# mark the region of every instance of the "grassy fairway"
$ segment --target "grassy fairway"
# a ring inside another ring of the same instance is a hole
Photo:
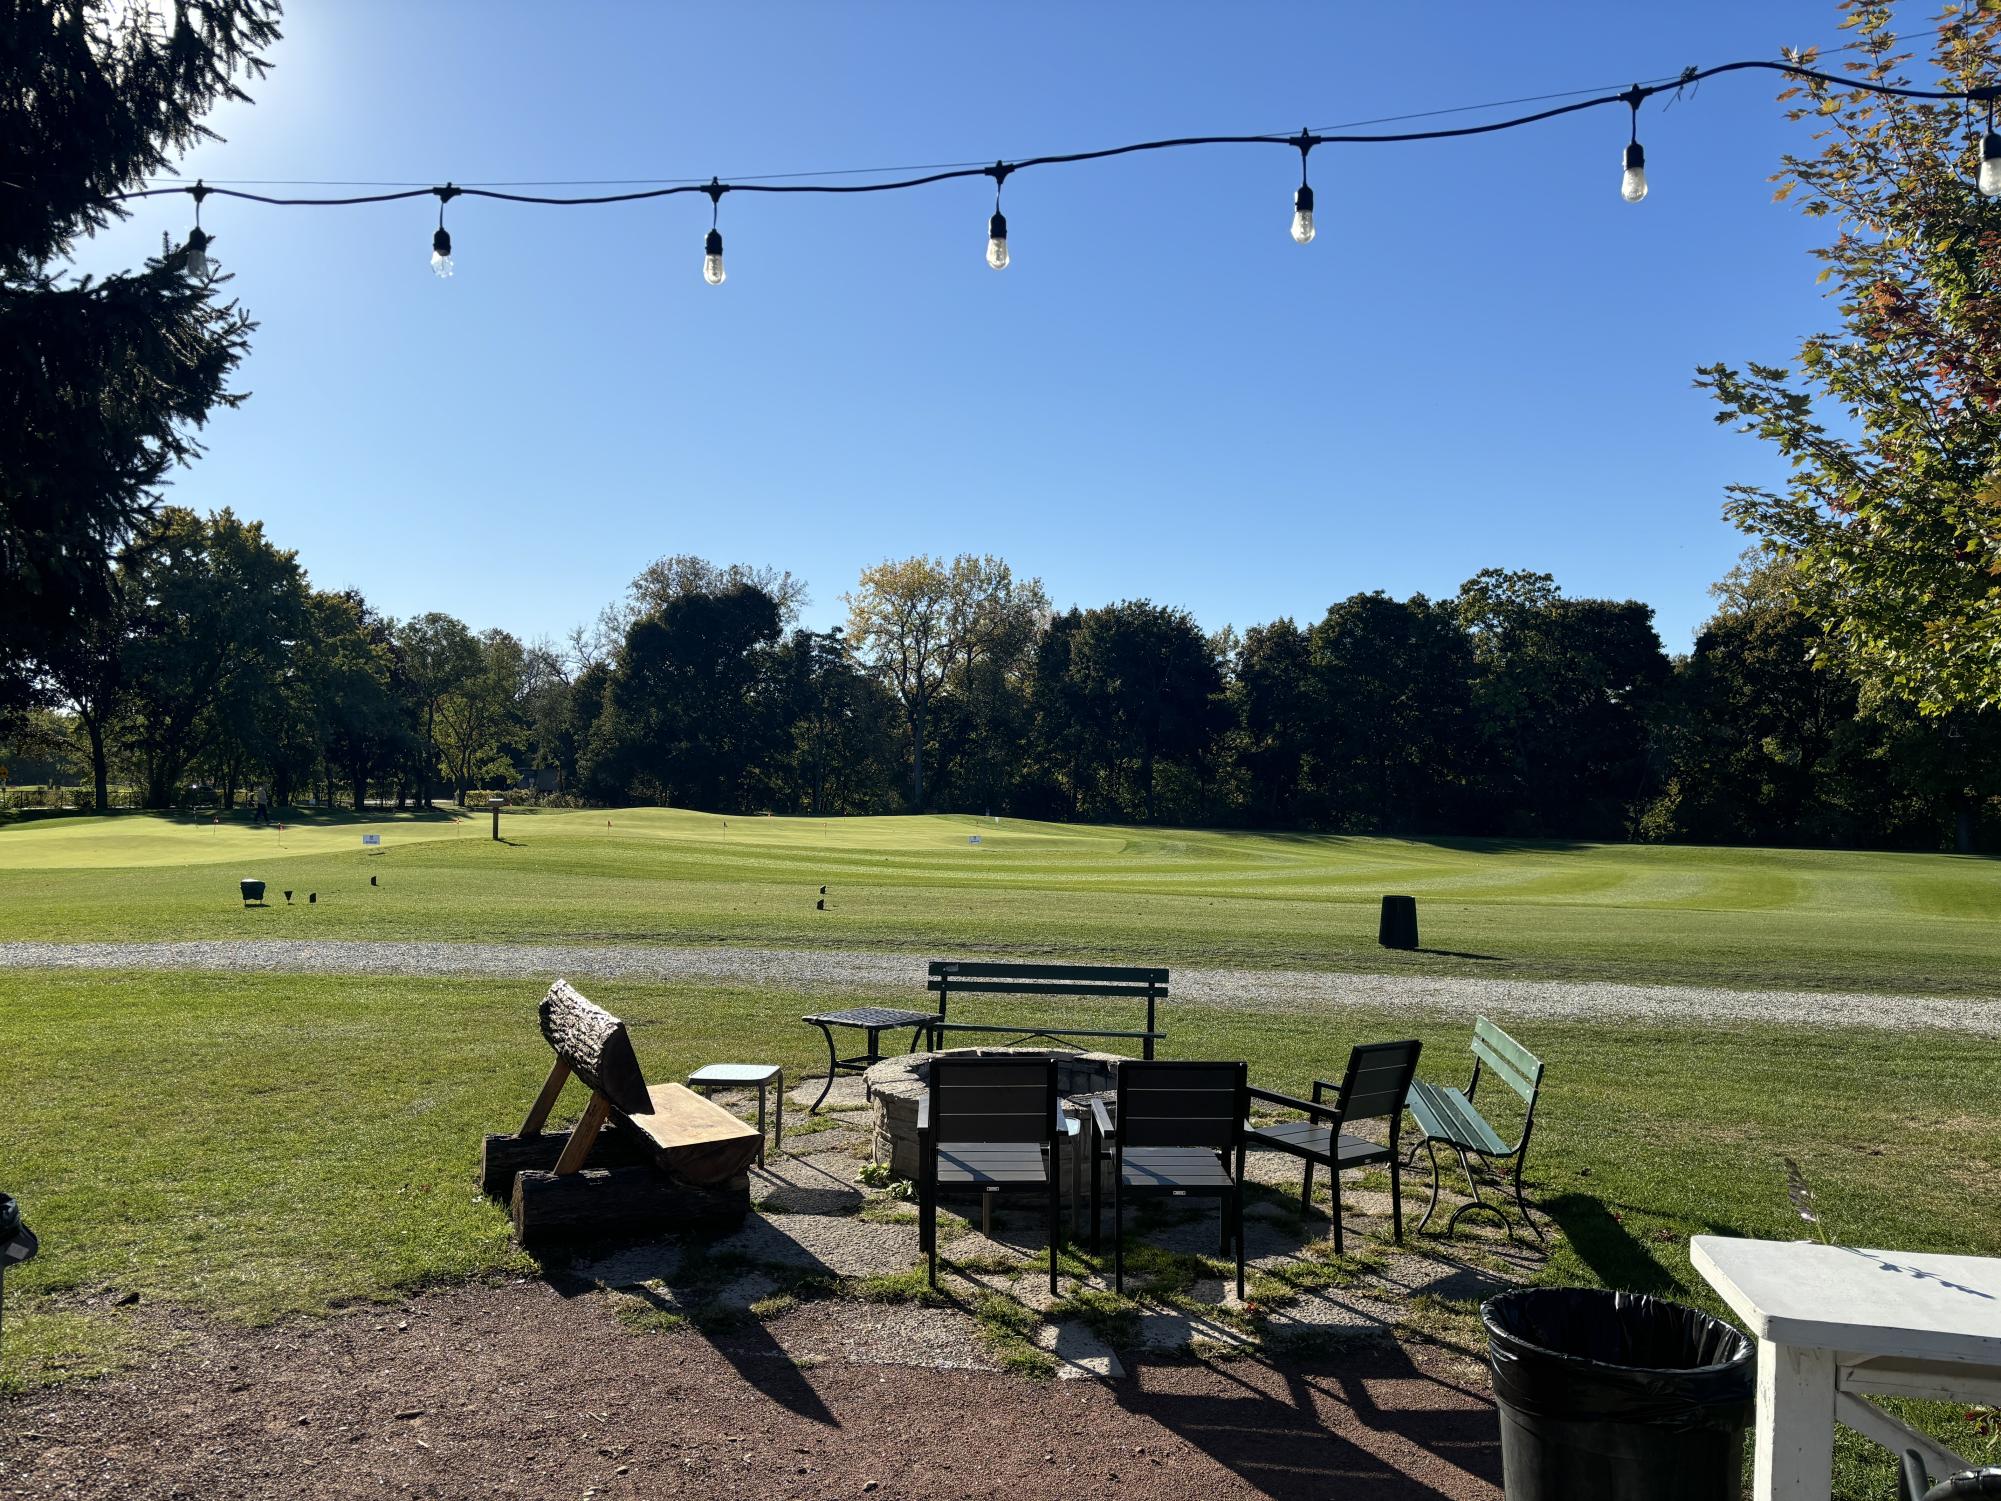
[[[481,1133],[515,1124],[548,1061],[531,1016],[543,981],[367,980],[239,975],[79,975],[0,971],[0,1072],[12,1085],[0,1125],[0,1159],[44,1241],[44,1255],[12,1275],[1,1391],[115,1366],[163,1335],[166,1321],[111,1311],[108,1294],[138,1292],[141,1310],[188,1309],[242,1324],[531,1264],[510,1247],[503,1213],[477,1196],[471,1179]],[[1688,1235],[1705,1231],[1791,1238],[1803,1229],[1786,1206],[1781,1156],[1801,1163],[1833,1235],[1853,1241],[2001,1255],[2001,1221],[1991,1213],[1991,1186],[2001,1166],[2001,1112],[1992,1104],[1992,1042],[1811,1029],[1618,1027],[1535,1022],[1520,1034],[1550,1065],[1530,1175],[1532,1198],[1563,1233],[1543,1281],[1647,1289],[1716,1307],[1685,1258]],[[603,982],[591,993],[630,1020],[645,1068],[662,1080],[715,1057],[758,1056],[802,1072],[817,1060],[798,993]],[[1448,1078],[1465,1065],[1465,1017],[1256,1015],[1177,1005],[1170,1019],[1174,1056],[1247,1056],[1255,1081],[1293,1088],[1337,1071],[1351,1042],[1414,1032],[1425,1040],[1427,1075]],[[1888,1471],[1851,1443],[1856,1476]],[[1966,1447],[1982,1441],[1962,1427],[1942,1435]],[[582,1105],[573,1083],[558,1112]],[[1927,1416],[1951,1429],[1958,1411]]]
[[[1428,841],[1071,826],[939,817],[828,820],[740,818],[654,810],[508,814],[503,845],[489,840],[487,819],[320,817],[273,830],[155,815],[55,819],[0,826],[0,939],[339,937],[894,947],[956,953],[1034,953],[1237,964],[1977,995],[1993,994],[2001,936],[2001,860],[1949,856],[1454,840]],[[1374,945],[1377,897],[1390,890],[1417,894],[1429,954],[1391,955]],[[244,874],[268,880],[276,906],[243,911],[234,884]],[[361,833],[381,833],[383,854],[364,854]],[[831,885],[828,912],[813,909],[819,885]]]

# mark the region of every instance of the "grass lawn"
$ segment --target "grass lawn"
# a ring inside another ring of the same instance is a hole
[[[160,1326],[111,1311],[108,1293],[245,1323],[532,1265],[511,1247],[504,1213],[477,1196],[472,1180],[481,1133],[514,1126],[539,1085],[548,1057],[532,1021],[542,977],[517,982],[194,974],[78,974],[0,971],[0,1076],[12,1081],[0,1128],[0,1160],[44,1242],[43,1256],[13,1274],[0,1388],[17,1390],[122,1363]],[[1550,1065],[1530,1175],[1532,1199],[1563,1232],[1543,1280],[1639,1288],[1717,1306],[1686,1260],[1687,1237],[1704,1231],[1790,1238],[1804,1229],[1786,1205],[1781,1156],[1800,1162],[1835,1238],[2001,1255],[1991,1189],[2001,1165],[2001,1102],[1993,1092],[1993,1043],[1877,1032],[1729,1027],[1662,1029],[1536,1022],[1521,1035]],[[601,982],[590,993],[627,1018],[648,1074],[663,1079],[715,1058],[757,1056],[801,1073],[818,1061],[799,993]],[[1172,1057],[1248,1056],[1254,1080],[1292,1089],[1337,1071],[1353,1041],[1418,1031],[1431,1077],[1458,1075],[1464,1064],[1467,1017],[1257,1015],[1179,1005],[1171,1009]],[[1851,1495],[1869,1494],[1874,1460],[1850,1444]],[[558,1110],[581,1108],[574,1083]]]
[[[506,814],[504,844],[491,841],[487,816],[285,815],[284,829],[163,814],[49,818],[0,825],[0,939],[91,940],[278,936],[876,947],[1245,965],[1991,996],[2001,938],[2001,860],[1855,852],[1357,838],[1074,826],[942,817],[825,820],[738,818],[646,809]],[[1428,953],[1391,955],[1374,944],[1378,897],[1391,891],[1416,894]],[[300,891],[296,905],[243,910],[235,892],[241,875]],[[362,833],[382,835],[381,854],[364,853]],[[831,886],[827,912],[814,910],[819,885]]]

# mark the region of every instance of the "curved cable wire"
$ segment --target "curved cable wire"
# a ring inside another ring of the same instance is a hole
[[[640,201],[712,190],[778,194],[853,194],[908,190],[950,180],[1009,174],[1029,168],[1099,161],[1145,152],[1223,145],[1274,145],[1297,149],[1325,144],[1354,145],[1389,144],[1464,138],[1514,129],[1597,108],[1624,103],[1636,111],[1648,98],[1730,73],[1759,69],[1866,93],[1919,100],[1993,104],[2001,95],[2001,84],[1982,85],[1971,90],[1928,90],[1839,75],[1784,61],[1743,60],[1702,68],[1690,68],[1674,77],[1495,121],[1401,132],[1357,134],[1343,131],[1182,136],[1074,152],[1045,154],[1001,161],[992,166],[951,165],[917,176],[867,183],[801,182],[796,177],[845,175],[839,170],[818,174],[773,174],[764,179],[748,178],[728,183],[685,181],[619,193],[575,196],[536,195],[472,186],[454,188],[455,195],[545,206],[588,206]],[[416,187],[399,191],[335,198],[281,198],[209,184],[207,193],[277,206],[348,206],[430,196],[442,190]],[[174,186],[139,189],[108,195],[114,201],[193,192],[193,187]],[[1382,120],[1420,118],[1491,106],[1465,106]],[[1566,96],[1558,93],[1503,104]]]

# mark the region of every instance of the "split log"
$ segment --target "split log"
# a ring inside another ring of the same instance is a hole
[[[756,1159],[763,1140],[758,1130],[719,1105],[677,1082],[652,1086],[648,1111],[621,1113],[619,1121],[640,1135],[651,1146],[653,1159],[661,1169],[691,1184],[714,1184],[740,1174]]]
[[[538,1006],[541,1030],[552,1049],[591,1089],[604,1095],[613,1107],[625,1113],[645,1113],[650,1109],[647,1087],[623,1022],[581,996],[566,980],[558,979]]]
[[[485,1195],[505,1201],[511,1199],[514,1177],[525,1170],[552,1172],[571,1136],[568,1131],[553,1131],[528,1136],[489,1134],[485,1139],[480,1171],[480,1188]],[[652,1147],[638,1133],[621,1128],[615,1118],[599,1133],[582,1165],[587,1169],[650,1165],[654,1162]]]
[[[524,1246],[581,1236],[640,1235],[697,1226],[721,1226],[737,1224],[749,1210],[748,1176],[741,1173],[717,1185],[698,1186],[677,1182],[649,1166],[586,1170],[562,1176],[535,1170],[519,1172],[514,1181],[511,1209],[516,1236]]]

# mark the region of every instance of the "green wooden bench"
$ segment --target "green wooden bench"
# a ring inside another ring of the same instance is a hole
[[[1458,1157],[1473,1199],[1453,1213],[1444,1232],[1449,1235],[1463,1216],[1476,1211],[1493,1212],[1506,1228],[1509,1220],[1499,1204],[1482,1197],[1468,1154],[1487,1162],[1512,1162],[1512,1188],[1524,1223],[1542,1240],[1522,1193],[1523,1162],[1534,1124],[1536,1104],[1544,1071],[1544,1063],[1484,1016],[1476,1020],[1471,1046],[1475,1064],[1464,1091],[1415,1079],[1409,1088],[1408,1107],[1424,1135],[1422,1144],[1431,1157],[1432,1199],[1417,1229],[1422,1232],[1436,1210],[1440,1193],[1437,1145],[1446,1144]],[[1519,1137],[1510,1145],[1478,1111],[1473,1099],[1484,1075],[1494,1076],[1523,1099],[1526,1111]]]
[[[932,961],[928,967],[927,989],[937,996],[938,1012],[928,1025],[932,1050],[940,1048],[945,1031],[1008,1034],[1016,1041],[1046,1040],[1067,1046],[1067,1038],[1135,1040],[1141,1042],[1143,1059],[1153,1061],[1155,1044],[1167,1035],[1157,1028],[1157,1003],[1167,998],[1171,974],[1167,968],[996,962]],[[1132,998],[1146,1001],[1144,1030],[1111,1030],[955,1021],[947,1020],[950,999],[971,994],[1081,998]]]

